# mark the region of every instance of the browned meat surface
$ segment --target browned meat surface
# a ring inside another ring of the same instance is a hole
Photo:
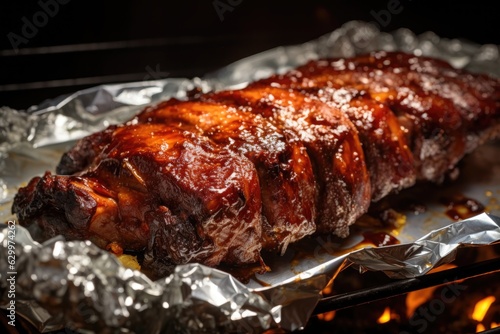
[[[245,158],[214,144],[205,138],[183,130],[163,124],[131,124],[108,129],[109,136],[95,135],[81,141],[67,156],[89,145],[85,142],[96,138],[103,140],[98,146],[103,148],[99,153],[90,152],[95,158],[83,171],[67,176],[46,174],[41,178],[35,178],[24,188],[19,190],[14,207],[23,224],[36,223],[48,238],[60,233],[71,239],[89,239],[104,249],[112,243],[126,251],[145,252],[146,260],[163,259],[172,263],[200,262],[215,266],[222,261],[229,263],[251,263],[260,261],[262,227],[259,182],[254,165]]]
[[[46,238],[61,234],[70,239],[90,239],[103,248],[140,254],[145,267],[159,276],[166,266],[189,262],[199,262],[213,266],[223,263],[234,265],[259,263],[264,266],[259,254],[262,249],[284,252],[289,244],[316,232],[347,236],[351,224],[368,209],[370,202],[413,185],[418,180],[441,182],[462,157],[487,139],[498,135],[500,128],[500,80],[454,69],[443,61],[399,53],[379,52],[350,59],[327,59],[311,62],[290,72],[253,83],[241,90],[209,93],[183,101],[172,99],[145,110],[126,124],[111,127],[81,140],[61,158],[56,175],[49,173],[35,178],[25,187],[20,189],[12,207],[22,225],[41,231]]]
[[[356,129],[350,120],[339,110],[331,107],[320,101],[311,99],[299,92],[264,85],[257,87],[250,87],[243,90],[222,92],[201,97],[211,101],[217,101],[225,105],[236,106],[249,113],[260,115],[268,119],[279,128],[294,133],[307,149],[308,156],[311,161],[316,179],[317,196],[316,201],[318,216],[316,220],[317,230],[321,232],[333,232],[340,236],[347,236],[349,227],[357,218],[367,210],[370,202],[370,184],[367,172],[363,153]]]
[[[262,223],[263,231],[262,238],[263,246],[268,249],[285,249],[288,244],[314,232],[315,228],[314,220],[316,211],[315,194],[315,181],[310,161],[303,145],[293,134],[275,126],[265,118],[226,105],[208,102],[194,101],[168,101],[145,111],[137,117],[138,122],[145,123],[175,124],[178,128],[195,133],[208,138],[226,151],[239,153],[252,162],[259,177],[260,189],[262,201]]]

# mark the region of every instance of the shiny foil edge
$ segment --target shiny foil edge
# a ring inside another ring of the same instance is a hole
[[[500,240],[497,217],[482,215],[445,227],[445,231],[433,232],[413,243],[379,248],[365,248],[334,259],[274,286],[250,290],[226,273],[196,264],[178,266],[173,275],[153,283],[143,274],[125,268],[111,255],[88,242],[65,242],[60,238],[38,245],[21,226],[16,226],[16,263],[18,275],[18,312],[25,315],[42,332],[64,327],[98,333],[107,327],[111,332],[187,332],[259,332],[271,328],[297,329],[304,327],[320,296],[320,292],[340,271],[351,263],[362,272],[368,270],[380,270],[395,278],[413,277],[424,274],[439,262],[452,260],[458,244],[489,244]],[[376,50],[398,50],[445,59],[455,67],[500,77],[499,47],[495,45],[478,45],[466,41],[442,39],[430,31],[418,36],[407,29],[400,29],[392,33],[383,33],[369,23],[352,21],[331,33],[304,44],[277,48],[240,60],[200,79],[171,78],[153,81],[99,86],[47,101],[24,112],[5,107],[1,109],[4,116],[0,120],[0,175],[11,152],[27,147],[38,148],[75,140],[112,124],[125,121],[145,106],[170,97],[185,98],[189,90],[200,87],[203,91],[239,88],[252,81],[289,70],[307,61],[324,57],[348,57]],[[1,304],[6,307],[6,244],[8,235],[4,229],[0,235],[3,255],[0,261]],[[0,176],[0,200],[8,201],[5,184]]]

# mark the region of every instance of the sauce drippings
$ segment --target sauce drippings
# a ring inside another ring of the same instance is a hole
[[[363,244],[367,243],[372,244],[377,247],[381,247],[386,246],[400,244],[400,241],[396,238],[390,234],[382,231],[383,232],[376,232],[368,231],[363,233],[364,240],[362,241],[362,245]]]
[[[456,195],[450,198],[445,198],[441,199],[442,203],[447,206],[446,215],[454,220],[460,220],[469,218],[476,215],[484,212],[485,206],[478,201],[474,199],[461,195]]]

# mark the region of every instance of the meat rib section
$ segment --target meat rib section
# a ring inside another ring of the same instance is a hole
[[[183,101],[172,99],[146,109],[130,121],[84,138],[63,156],[54,175],[50,173],[35,178],[16,195],[13,208],[21,224],[42,232],[45,239],[61,233],[70,239],[90,239],[102,248],[141,254],[144,266],[159,276],[166,266],[190,262],[199,262],[213,266],[223,263],[233,265],[259,263],[264,268],[260,253],[262,249],[284,252],[288,245],[314,233],[333,233],[344,238],[348,235],[349,227],[366,211],[371,202],[410,186],[419,180],[439,182],[454,169],[461,158],[484,141],[497,136],[500,129],[500,80],[454,69],[443,61],[400,53],[378,52],[350,59],[328,59],[313,61],[290,72],[255,82],[240,90],[208,93]]]
[[[212,101],[217,101],[241,108],[247,112],[260,115],[270,120],[279,128],[292,132],[305,146],[315,174],[318,193],[316,203],[318,210],[318,216],[316,220],[317,230],[321,232],[331,232],[344,237],[348,235],[348,227],[362,214],[367,210],[370,202],[370,186],[363,153],[356,129],[352,123],[340,110],[333,108],[318,100],[314,100],[299,92],[266,86],[252,87],[243,90],[223,92],[202,97]]]
[[[20,189],[15,202],[16,213],[26,222],[34,218],[47,237],[61,233],[71,238],[89,239],[104,249],[113,243],[124,250],[136,252],[145,252],[146,259],[165,259],[173,263],[200,262],[215,266],[222,261],[229,263],[251,263],[260,261],[261,240],[261,203],[258,180],[254,166],[245,158],[216,146],[208,140],[195,134],[162,124],[129,124],[108,129],[110,136],[97,136],[108,141],[99,143],[103,149],[86,169],[71,176],[52,175],[48,172],[42,178],[35,178],[24,188]],[[74,149],[87,146],[85,138]]]
[[[169,124],[175,123],[178,128],[193,132],[208,138],[226,151],[239,153],[253,163],[259,178],[262,203],[263,232],[262,237],[263,246],[268,249],[286,250],[287,245],[315,231],[314,221],[316,213],[315,181],[310,161],[305,148],[294,134],[276,127],[264,117],[247,112],[234,107],[210,102],[194,101],[181,102],[172,100],[146,110],[137,117],[138,123]]]

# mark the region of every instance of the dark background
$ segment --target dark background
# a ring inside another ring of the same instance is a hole
[[[391,31],[401,27],[409,28],[418,34],[427,31],[433,31],[442,37],[467,39],[481,44],[488,43],[500,44],[500,20],[494,1],[444,1],[394,0],[356,1],[342,0],[332,1],[238,0],[174,1],[160,0],[140,1],[52,0],[22,1],[4,0],[0,6],[0,105],[23,109],[49,98],[99,84],[171,77],[187,77],[200,76],[241,58],[276,46],[301,43],[329,32],[352,20],[375,21],[383,31]],[[26,28],[26,24],[39,24],[35,31]],[[398,12],[388,17],[388,8]],[[18,50],[12,47],[17,43]]]

